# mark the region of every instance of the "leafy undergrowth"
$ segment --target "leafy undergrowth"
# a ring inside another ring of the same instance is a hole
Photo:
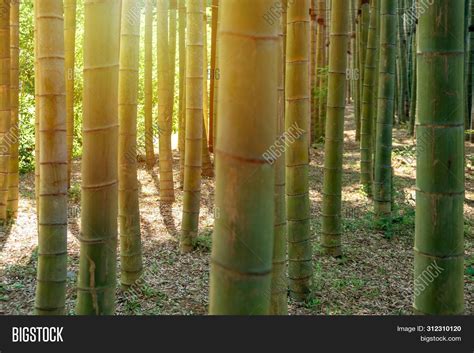
[[[390,314],[411,314],[413,272],[414,198],[415,175],[413,154],[415,150],[412,140],[402,128],[395,131],[394,158],[396,173],[394,192],[394,215],[389,238],[381,230],[389,224],[375,224],[371,201],[359,187],[359,150],[354,140],[353,119],[350,110],[347,121],[343,184],[343,241],[344,257],[337,259],[322,256],[319,244],[323,163],[323,147],[320,143],[311,151],[310,185],[311,211],[313,217],[311,225],[314,236],[314,266],[313,295],[305,304],[290,302],[290,314],[321,315],[359,314],[363,315]],[[172,205],[160,205],[159,199],[157,166],[150,174],[141,163],[139,171],[142,233],[144,254],[144,272],[140,281],[128,291],[117,290],[117,313],[121,315],[168,315],[176,314],[193,315],[206,314],[208,305],[209,261],[212,244],[214,180],[203,179],[199,236],[196,240],[196,251],[186,255],[179,254],[179,231],[182,214],[182,192],[176,183],[176,202]],[[19,220],[6,232],[0,234],[0,314],[33,314],[37,255],[36,222],[34,192],[34,175],[22,175]],[[474,177],[474,145],[467,144],[467,157],[465,224],[466,245],[465,290],[466,314],[474,314]],[[79,247],[77,238],[80,233],[80,161],[75,161],[74,178],[70,192],[69,217],[69,250],[67,296],[67,312],[73,315],[75,302]],[[178,180],[179,174],[177,168],[173,176]],[[175,154],[175,167],[179,165]]]

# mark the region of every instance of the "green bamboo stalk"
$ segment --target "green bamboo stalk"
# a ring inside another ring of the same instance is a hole
[[[271,284],[274,222],[274,197],[275,171],[272,161],[263,157],[266,152],[275,142],[277,117],[277,91],[278,45],[277,24],[270,25],[262,19],[275,0],[227,0],[221,2],[220,11],[219,51],[221,75],[219,86],[218,115],[226,118],[219,121],[215,148],[216,164],[216,209],[220,211],[215,221],[211,261],[210,286],[210,314],[260,315],[269,313]],[[306,86],[309,94],[308,64],[304,68]],[[307,29],[309,33],[309,6],[305,6],[305,21],[308,15]],[[306,111],[309,120],[309,105]],[[306,154],[308,148],[305,136]],[[304,1],[304,5],[309,5],[309,1]]]
[[[203,70],[204,47],[203,38],[203,26],[202,21],[204,13],[204,7],[203,0],[187,0],[187,14],[188,32],[186,62],[186,139],[185,155],[184,192],[182,227],[180,243],[180,248],[183,253],[189,252],[193,249],[194,241],[198,234],[200,205],[202,158],[203,112],[203,87],[204,83]]]
[[[404,0],[398,0],[398,22],[399,20],[398,29],[398,76],[399,82],[398,109],[398,118],[399,122],[403,123],[407,121],[406,111],[407,99],[407,65],[406,44],[406,40],[404,28],[403,24],[404,4],[405,4]]]
[[[392,205],[392,166],[391,162],[392,152],[392,136],[394,109],[396,82],[396,71],[397,9],[395,0],[381,0],[381,25],[379,78],[378,91],[378,110],[376,130],[375,164],[374,183],[374,197],[375,211],[377,218],[385,224],[391,225]],[[390,235],[391,228],[389,227],[386,235]]]
[[[88,0],[84,4],[84,91],[82,180],[81,209],[81,242],[76,312],[80,315],[109,315],[114,313],[115,308],[117,240],[118,193],[118,90],[121,2],[114,0]]]
[[[463,38],[464,28],[464,3],[460,1],[435,0],[431,6],[420,12],[418,34],[418,103],[417,126],[417,183],[415,237],[415,289],[414,308],[417,313],[436,315],[461,314],[464,309],[464,219],[463,214],[464,194],[464,110],[458,108],[464,105],[464,44],[462,40],[452,40]],[[427,272],[435,273],[433,280],[421,282]]]
[[[275,160],[275,207],[274,230],[274,241],[272,271],[271,301],[270,310],[270,315],[288,315],[288,305],[287,294],[288,290],[287,267],[287,233],[286,210],[285,179],[285,155],[283,149],[281,149],[281,155]],[[278,26],[278,74],[277,78],[278,106],[276,130],[277,137],[283,136],[285,129],[285,93],[284,72],[285,68],[284,57],[284,41],[283,26],[287,24],[283,22],[283,17],[281,17]],[[282,7],[284,2],[281,2]]]
[[[0,223],[6,223],[7,219],[8,183],[8,176],[11,145],[9,133],[11,124],[10,77],[10,2],[6,1],[2,6],[0,17]]]
[[[121,285],[127,287],[133,285],[139,278],[142,272],[142,253],[140,223],[139,196],[137,173],[137,112],[139,69],[141,6],[134,0],[122,0],[120,55],[119,86],[119,94],[118,98],[119,110],[119,211],[121,270]]]
[[[10,67],[10,94],[11,116],[11,127],[10,131],[11,153],[9,164],[9,171],[8,180],[9,190],[7,204],[7,213],[15,220],[18,214],[19,188],[19,127],[19,1],[13,1],[10,7],[10,54],[11,58]]]
[[[170,64],[168,27],[169,23],[168,18],[169,0],[157,0],[157,36],[158,44],[157,48],[158,54],[157,66],[158,76],[158,118],[159,140],[159,158],[160,176],[159,180],[160,188],[160,201],[168,203],[175,201],[172,163],[173,163],[171,146],[172,120],[173,110],[170,97],[172,93],[170,74]]]
[[[360,0],[360,29],[359,52],[359,110],[357,123],[358,139],[356,140],[360,141],[361,130],[362,110],[363,93],[364,89],[365,66],[367,50],[368,31],[369,27],[370,17],[370,9],[369,0]]]
[[[319,130],[316,138],[324,138],[325,134],[325,130],[327,95],[326,93],[327,89],[327,75],[326,71],[327,57],[326,46],[327,40],[326,35],[327,37],[327,16],[326,12],[328,8],[325,0],[319,0],[318,7],[318,23],[319,25],[318,30],[321,32],[318,36],[318,49],[319,59],[318,63],[319,77],[319,99],[318,118]]]
[[[414,136],[415,132],[416,113],[417,105],[416,91],[417,81],[417,66],[416,43],[416,37],[415,33],[412,37],[412,78],[411,76],[412,81],[410,109],[410,123],[409,132],[411,136]]]
[[[377,6],[378,0],[372,0],[371,5],[371,12],[365,64],[364,75],[361,121],[361,172],[361,183],[364,190],[370,197],[372,194],[372,187],[373,165],[372,156],[373,152],[372,133],[373,113],[374,115],[373,105],[374,95],[373,93],[375,81],[376,69],[375,63],[376,63],[376,28]]]
[[[153,114],[153,16],[153,0],[146,0],[145,7],[145,73],[144,78],[145,100],[145,143],[146,163],[147,169],[152,170],[156,162],[154,152]]]
[[[73,142],[74,138],[74,93],[75,71],[75,47],[76,25],[76,0],[64,0],[64,16],[65,24],[64,28],[65,44],[65,60],[66,88],[67,136],[68,169],[68,187],[70,186],[72,170]]]
[[[317,0],[311,0],[311,6],[310,10],[311,18],[311,62],[310,69],[311,91],[311,97],[312,95],[311,104],[311,143],[315,143],[317,139],[316,134],[316,129],[318,109],[317,102],[315,95],[318,93],[316,92],[317,86],[317,26]]]
[[[169,43],[168,49],[169,53],[169,71],[170,87],[169,101],[170,99],[169,107],[171,114],[171,120],[174,116],[175,94],[176,59],[177,37],[177,11],[178,7],[177,0],[169,0],[169,29],[168,33]],[[172,131],[172,120],[171,122],[170,131]]]
[[[349,31],[349,10],[345,4],[345,0],[333,0],[331,8],[331,26],[329,60],[328,93],[325,147],[323,193],[322,216],[322,230],[321,245],[325,254],[332,256],[342,256],[341,241],[342,227],[341,223],[343,158],[344,140],[344,128],[347,58],[347,47]]]
[[[35,302],[35,314],[40,315],[62,315],[65,311],[66,278],[67,268],[67,161],[65,65],[63,4],[62,0],[36,1],[37,10],[38,68],[40,75],[38,90],[39,103],[40,133],[40,174],[45,177],[41,178],[39,199],[40,215],[39,222],[37,284]]]
[[[307,79],[310,56],[309,39],[310,34],[309,0],[301,0],[288,7],[287,22],[286,71],[286,107],[285,130],[296,127],[301,131],[301,135],[291,144],[287,145],[286,158],[286,168],[288,237],[289,247],[288,251],[290,290],[292,296],[297,300],[306,300],[311,293],[312,271],[312,244],[310,230],[310,216],[309,183],[308,177],[309,167],[307,128],[310,115],[310,93],[309,80]]]

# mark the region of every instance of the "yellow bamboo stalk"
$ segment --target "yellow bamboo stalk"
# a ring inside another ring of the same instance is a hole
[[[115,310],[117,235],[118,182],[118,103],[119,49],[120,27],[120,14],[121,2],[117,0],[85,0],[84,45],[84,96],[83,136],[81,234],[81,248],[79,268],[77,313],[83,315],[106,315],[113,314]]]
[[[76,24],[76,0],[64,0],[64,13],[65,25],[64,29],[65,39],[65,43],[66,87],[67,136],[68,170],[68,186],[70,186],[72,169],[73,140],[74,138],[74,91],[75,69],[75,46]]]
[[[155,164],[155,160],[153,140],[153,64],[153,0],[146,0],[145,31],[145,75],[144,79],[145,93],[145,141],[146,161],[146,165],[149,170],[152,170]]]
[[[180,247],[182,252],[188,252],[192,250],[194,240],[198,232],[200,204],[200,193],[202,158],[203,106],[203,85],[204,81],[203,72],[203,29],[202,20],[204,12],[204,5],[203,0],[187,0],[187,17],[188,29],[186,73],[186,124],[185,171],[183,211],[182,229]]]
[[[16,218],[18,211],[19,187],[19,99],[19,1],[12,1],[10,11],[10,53],[11,57],[10,76],[11,124],[10,135],[11,149],[11,153],[9,165],[9,175],[8,179],[9,189],[7,205],[7,211],[12,218]]]
[[[9,132],[11,123],[10,80],[10,1],[5,1],[2,6],[0,13],[0,223],[6,222],[7,218],[8,180],[10,152]]]
[[[139,199],[137,172],[137,114],[140,44],[140,19],[141,7],[139,3],[134,0],[122,0],[120,56],[119,85],[119,94],[118,98],[119,106],[119,207],[121,266],[121,282],[124,287],[128,287],[134,284],[142,273],[142,254],[140,224]]]
[[[159,140],[160,193],[160,200],[163,202],[175,202],[174,188],[172,164],[171,136],[172,130],[172,107],[170,107],[170,96],[171,92],[170,85],[169,57],[168,18],[169,0],[157,0],[157,18],[158,62],[157,66],[158,76],[158,118]]]
[[[36,1],[37,9],[37,60],[40,77],[38,81],[40,150],[40,173],[43,177],[40,182],[39,206],[40,210],[39,225],[37,282],[35,308],[37,314],[42,315],[64,314],[65,304],[67,264],[67,161],[66,106],[64,34],[63,1],[59,0]]]
[[[213,167],[208,146],[208,139],[209,125],[207,120],[209,116],[209,99],[207,81],[206,79],[208,74],[208,63],[207,40],[207,16],[204,12],[203,21],[203,46],[204,44],[203,53],[203,75],[204,79],[203,86],[203,129],[202,144],[202,176],[209,177],[214,177],[214,172]]]

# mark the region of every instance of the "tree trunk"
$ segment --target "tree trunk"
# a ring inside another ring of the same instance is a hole
[[[180,248],[183,253],[190,252],[193,248],[194,241],[198,234],[200,205],[202,157],[203,114],[203,54],[204,47],[203,40],[203,25],[202,21],[204,13],[204,5],[203,0],[187,0],[187,19],[188,27],[186,74],[186,134],[184,186],[182,230],[181,235]]]
[[[210,275],[210,315],[257,315],[268,314],[270,305],[274,222],[274,195],[275,173],[272,160],[264,158],[268,148],[275,143],[277,115],[277,77],[278,47],[277,24],[270,25],[262,19],[275,0],[227,0],[221,2],[220,15],[222,20],[219,34],[221,69],[222,73],[219,86],[219,114],[227,118],[219,121],[215,150],[216,162],[216,209],[220,211],[215,220]],[[308,62],[302,71],[307,90],[304,94],[309,95]],[[309,46],[309,6],[304,6],[305,14],[308,18],[306,39]],[[306,121],[309,117],[309,100]],[[308,152],[305,135],[305,151]],[[309,47],[306,58],[309,61]],[[304,5],[310,4],[305,0]]]
[[[146,0],[145,21],[145,73],[144,78],[145,100],[145,141],[146,163],[147,169],[152,170],[155,164],[154,145],[153,120],[153,0]]]
[[[420,14],[418,40],[418,91],[417,96],[419,100],[417,120],[417,182],[415,236],[415,289],[414,308],[417,313],[435,315],[461,314],[464,309],[463,291],[464,287],[464,219],[463,215],[464,193],[464,110],[458,108],[464,105],[464,44],[462,40],[453,40],[453,38],[463,38],[464,28],[464,3],[460,1],[436,0]],[[438,275],[431,282],[424,281],[427,272]]]
[[[38,70],[40,74],[38,82],[39,111],[40,125],[40,174],[44,176],[41,180],[40,187],[40,211],[39,228],[37,282],[35,304],[35,312],[39,315],[62,315],[65,311],[66,278],[67,270],[67,155],[65,78],[63,2],[59,0],[46,1],[36,1],[37,10]]]
[[[171,145],[172,121],[173,110],[171,104],[170,96],[172,91],[170,87],[171,80],[170,78],[168,24],[168,18],[169,0],[157,0],[157,25],[158,37],[157,35],[158,44],[157,48],[158,54],[158,62],[157,66],[158,76],[158,120],[159,140],[160,194],[160,200],[163,202],[174,202],[175,198],[174,193],[173,173],[172,166],[173,162]]]
[[[9,165],[9,172],[8,181],[9,189],[7,207],[7,211],[12,218],[16,220],[18,213],[19,187],[19,126],[19,1],[12,1],[10,7],[10,54],[11,58],[10,65],[10,92],[11,114],[11,130],[10,128],[11,153]]]
[[[81,246],[79,267],[78,292],[76,312],[80,315],[111,315],[115,310],[117,229],[118,189],[118,95],[120,16],[121,3],[115,0],[85,1],[84,14],[84,90],[83,141],[81,216]]]
[[[343,3],[348,0],[333,0],[331,8],[331,34],[329,60],[328,93],[325,147],[322,217],[322,230],[321,245],[326,255],[337,256],[342,256],[341,241],[342,227],[341,223],[343,158],[344,142],[344,128],[347,58],[347,51],[349,28],[349,8]]]
[[[69,188],[71,181],[74,132],[74,93],[75,71],[75,47],[76,25],[76,0],[64,0],[64,15],[65,25],[64,29],[65,41],[65,54],[66,88],[66,97],[67,145],[68,179],[68,186]]]
[[[310,230],[309,174],[309,155],[307,134],[308,120],[310,116],[310,90],[308,76],[308,67],[310,59],[309,37],[310,33],[309,0],[301,0],[288,7],[287,23],[286,72],[286,132],[297,131],[294,143],[288,144],[286,153],[287,209],[289,252],[289,275],[291,295],[297,300],[302,301],[308,298],[311,292],[312,272],[312,244]]]

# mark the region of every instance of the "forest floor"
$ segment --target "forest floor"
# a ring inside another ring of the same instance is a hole
[[[290,301],[290,313],[308,315],[361,315],[412,314],[413,258],[415,188],[415,144],[404,128],[394,130],[395,200],[396,214],[392,239],[386,239],[374,226],[372,203],[361,190],[359,180],[359,148],[355,140],[353,113],[349,108],[346,121],[343,187],[343,238],[344,256],[341,260],[321,256],[319,244],[324,145],[318,145],[311,151],[310,190],[312,218],[312,233],[314,237],[314,265],[313,298],[306,303],[298,304]],[[134,290],[135,296],[126,295],[121,289],[117,290],[117,313],[121,315],[198,315],[207,314],[209,266],[214,210],[214,180],[203,178],[200,232],[195,252],[181,256],[178,245],[183,195],[176,181],[176,202],[170,206],[159,203],[158,166],[150,173],[141,163],[139,171],[141,220],[143,242],[144,270],[142,279]],[[0,233],[0,314],[33,314],[37,257],[37,240],[33,173],[21,176],[21,196],[18,221]],[[465,313],[474,315],[474,144],[466,143],[467,161],[465,213]],[[73,315],[74,309],[79,252],[80,212],[80,161],[76,161],[69,203],[69,250],[67,296],[67,312]],[[175,181],[179,178],[177,152],[175,158]]]

